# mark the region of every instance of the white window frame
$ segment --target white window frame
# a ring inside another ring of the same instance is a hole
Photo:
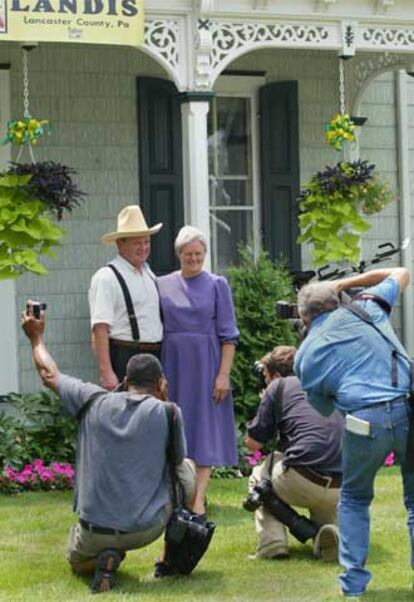
[[[253,219],[253,230],[254,252],[256,258],[259,255],[261,247],[261,205],[260,182],[259,136],[259,106],[258,102],[259,88],[266,84],[265,76],[237,75],[224,75],[219,77],[214,87],[214,91],[217,97],[225,97],[248,98],[250,102],[251,150],[252,188],[253,204],[245,207],[225,207],[215,206],[214,209],[226,209],[226,211],[252,211]],[[211,252],[213,264],[215,259],[215,251],[212,247]],[[237,177],[232,177],[232,179],[237,179]],[[211,207],[209,203],[209,212]]]

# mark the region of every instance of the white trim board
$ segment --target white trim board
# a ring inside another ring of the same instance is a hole
[[[16,300],[16,290],[15,281],[11,280],[0,280],[0,308],[2,319],[0,342],[0,394],[5,394],[14,391],[18,391],[19,386],[18,371],[17,321]],[[0,69],[0,132],[6,133],[7,122],[10,118],[10,70]],[[5,169],[11,159],[11,152],[10,145],[0,146],[0,170]]]

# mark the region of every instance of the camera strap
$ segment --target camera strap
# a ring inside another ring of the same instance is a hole
[[[413,368],[412,361],[406,353],[398,349],[395,344],[375,323],[370,315],[361,307],[357,303],[349,302],[343,299],[341,305],[360,319],[374,328],[383,339],[392,347],[391,354],[391,380],[393,388],[398,386],[398,362],[397,360],[398,356],[402,357],[409,363],[410,369],[410,387],[412,390],[413,382]],[[363,296],[358,297],[363,300],[366,299],[371,299],[378,303],[378,297],[371,296],[367,297]],[[384,309],[382,304],[379,305]]]
[[[174,445],[174,434],[176,426],[176,405],[170,402],[164,402],[165,409],[168,423],[168,434],[166,452],[166,456],[169,467],[172,489],[172,500],[174,508],[180,508],[183,506],[182,502],[182,498],[178,496],[178,490],[182,490],[177,485],[177,479],[174,461],[175,452]]]
[[[409,428],[407,440],[406,455],[406,465],[408,470],[414,472],[414,363],[407,354],[402,352],[396,348],[395,343],[386,336],[378,327],[374,322],[371,317],[363,308],[356,304],[345,301],[341,305],[365,322],[372,326],[392,348],[391,355],[391,376],[392,384],[395,388],[398,383],[398,365],[397,361],[398,355],[409,362],[410,374],[410,389],[409,402],[410,406],[409,419]]]
[[[282,416],[283,408],[283,399],[285,384],[285,377],[279,377],[278,385],[272,397],[273,405],[273,409],[275,424],[279,423]],[[274,462],[274,455],[272,451],[270,454],[270,459],[268,469],[271,478]]]

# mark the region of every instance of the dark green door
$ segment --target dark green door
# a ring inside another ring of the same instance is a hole
[[[183,222],[183,187],[182,164],[181,123],[181,112],[175,85],[170,81],[154,78],[138,78],[138,127],[139,149],[140,199],[148,224],[154,224],[160,222],[164,224],[162,230],[152,238],[152,247],[150,260],[152,269],[160,276],[177,268],[173,248],[174,239]]]
[[[262,216],[263,242],[272,259],[277,260],[281,257],[286,258],[289,269],[299,269],[301,261],[300,256],[300,246],[295,243],[299,232],[296,211],[296,199],[299,193],[300,185],[299,161],[298,112],[298,97],[297,82],[276,82],[260,88],[260,118],[262,197]]]

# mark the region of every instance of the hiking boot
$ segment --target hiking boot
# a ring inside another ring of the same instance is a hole
[[[121,555],[116,549],[107,549],[100,553],[97,558],[95,573],[92,581],[91,588],[91,593],[101,593],[109,591],[115,586],[116,581],[117,571],[122,559]]]
[[[338,528],[332,524],[326,524],[321,527],[316,536],[314,542],[313,551],[315,556],[323,561],[330,562],[336,561],[338,557],[338,549],[339,539]]]

